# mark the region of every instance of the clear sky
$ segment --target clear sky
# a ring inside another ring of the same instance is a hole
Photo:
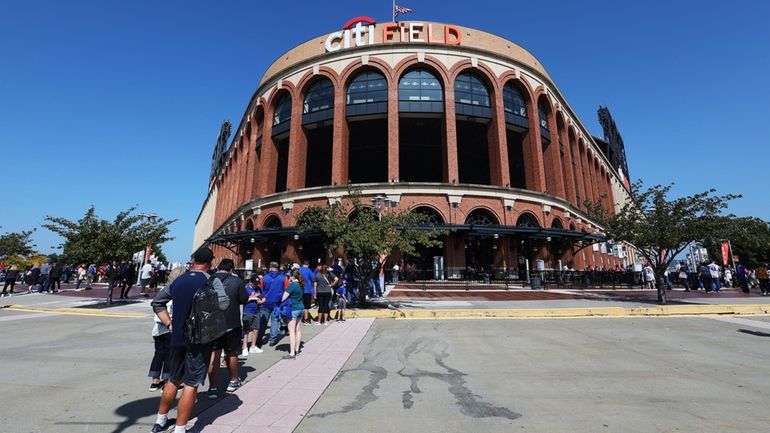
[[[379,21],[390,21],[390,1],[270,1],[134,0],[127,2],[80,0],[75,2],[29,0],[4,2],[0,11],[0,152],[4,184],[0,214],[0,232],[37,228],[48,214],[77,220],[92,203],[100,216],[111,220],[118,211],[137,204],[140,210],[176,220],[172,232],[176,240],[163,246],[170,260],[189,258],[195,220],[205,197],[212,150],[223,118],[238,122],[264,71],[279,55],[302,42],[336,30],[351,17],[365,14]],[[652,183],[676,182],[676,194],[687,194],[710,188],[745,195],[731,206],[733,213],[770,219],[770,160],[768,156],[770,112],[770,2],[755,0],[681,2],[673,1],[492,1],[406,0],[398,3],[415,11],[402,19],[446,22],[477,28],[508,38],[533,53],[544,65],[567,100],[593,135],[602,136],[595,113],[599,104],[609,106],[624,139],[632,178]],[[62,240],[42,228],[33,236],[41,252],[50,253]]]

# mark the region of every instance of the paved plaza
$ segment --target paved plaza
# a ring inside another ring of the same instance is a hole
[[[325,327],[303,326],[305,349],[297,360],[281,360],[286,343],[241,360],[241,374],[248,382],[235,393],[213,402],[200,397],[189,427],[202,432],[469,432],[765,432],[770,421],[766,408],[770,405],[770,321],[766,315],[687,317],[442,320],[353,319]],[[86,296],[24,295],[1,299],[0,320],[4,343],[0,355],[4,372],[0,384],[7,397],[0,412],[0,432],[149,432],[154,420],[159,394],[148,392],[147,371],[152,352],[150,303],[141,299],[107,308],[99,301]],[[725,297],[704,303],[761,303],[763,298]],[[633,301],[615,302],[578,299],[575,305],[634,305]],[[568,299],[532,301],[525,305],[569,307]],[[451,301],[419,301],[416,308],[452,307]],[[470,300],[457,307],[490,308],[492,301]],[[512,300],[504,308],[517,308]]]

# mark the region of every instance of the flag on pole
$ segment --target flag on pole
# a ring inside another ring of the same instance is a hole
[[[721,244],[722,261],[724,266],[728,266],[728,261],[730,256],[729,245],[728,241],[722,241]]]
[[[401,14],[405,14],[413,12],[413,10],[409,8],[398,5],[394,5],[394,17],[396,17]]]

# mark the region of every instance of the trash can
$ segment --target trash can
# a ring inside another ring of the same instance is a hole
[[[531,289],[534,290],[541,290],[542,288],[542,281],[540,275],[535,275],[537,276],[532,276],[530,280],[531,282]]]

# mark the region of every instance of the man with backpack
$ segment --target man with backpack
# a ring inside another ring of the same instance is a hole
[[[214,342],[208,371],[209,381],[209,389],[206,394],[208,398],[213,400],[218,398],[217,381],[220,365],[220,355],[224,349],[226,363],[230,377],[226,392],[233,392],[242,385],[238,373],[238,354],[241,348],[242,326],[240,307],[248,302],[248,296],[245,289],[245,281],[233,272],[235,266],[233,260],[225,258],[220,261],[217,272],[213,276],[217,278],[223,283],[225,292],[229,299],[229,305],[225,313],[226,333]]]
[[[203,384],[205,380],[211,353],[211,341],[201,342],[203,336],[208,337],[221,336],[225,330],[224,315],[219,316],[209,311],[200,312],[203,299],[210,300],[209,294],[214,291],[217,297],[217,306],[220,312],[226,311],[230,301],[220,280],[208,275],[213,259],[213,252],[208,247],[202,247],[192,254],[192,264],[190,270],[177,278],[169,285],[160,290],[151,303],[153,310],[164,326],[171,330],[171,340],[169,358],[169,380],[163,389],[156,421],[151,431],[155,433],[167,431],[170,426],[168,414],[179,388],[184,387],[178,404],[176,425],[173,433],[183,433],[190,418],[197,395],[197,387]],[[209,317],[222,320],[216,323],[217,329],[210,329],[213,325],[203,317]],[[174,310],[173,318],[169,316],[166,305],[173,300]]]

